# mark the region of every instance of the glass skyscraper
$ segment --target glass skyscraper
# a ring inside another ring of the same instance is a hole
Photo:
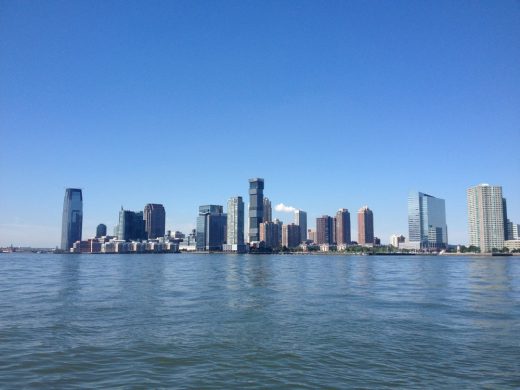
[[[165,210],[162,204],[147,204],[144,209],[145,230],[147,234],[147,239],[154,239],[160,237],[164,237],[165,233]]]
[[[143,216],[143,211],[137,212],[121,209],[119,215],[119,224],[117,230],[117,235],[119,240],[131,241],[132,240],[145,240],[147,237],[145,229],[145,222]]]
[[[264,199],[263,195],[264,183],[264,179],[260,178],[249,179],[249,195],[250,199],[249,206],[249,242],[256,242],[260,241],[259,230],[259,224],[263,222],[264,209]]]
[[[226,241],[227,219],[227,215],[223,213],[223,207],[220,205],[205,205],[199,207],[199,215],[197,219],[196,242],[196,246],[197,250],[216,251],[222,250],[223,245]]]
[[[445,200],[420,192],[411,192],[408,198],[408,209],[409,241],[412,243],[419,243],[420,249],[445,249],[448,244],[445,205]]]
[[[82,189],[68,188],[65,192],[62,220],[62,227],[61,250],[68,251],[76,241],[81,241],[82,233],[82,216],[83,212],[82,201]]]
[[[305,242],[307,239],[307,213],[304,211],[300,210],[296,210],[294,216],[294,223],[300,227],[300,242]]]

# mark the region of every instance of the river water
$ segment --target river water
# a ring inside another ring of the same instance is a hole
[[[520,258],[390,256],[212,255],[180,254],[148,255],[92,255],[0,254],[0,388],[68,388],[73,387],[106,388],[112,387],[224,389],[235,388],[455,388],[520,388]]]

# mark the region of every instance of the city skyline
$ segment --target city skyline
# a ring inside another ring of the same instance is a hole
[[[406,197],[411,190],[432,193],[445,200],[450,243],[468,243],[466,189],[484,182],[502,186],[508,202],[508,219],[520,221],[520,160],[516,149],[520,141],[520,67],[518,3],[508,0],[477,5],[455,2],[418,3],[309,2],[197,3],[161,2],[152,7],[141,4],[126,7],[118,3],[42,3],[37,7],[21,2],[3,2],[0,29],[0,131],[4,148],[0,156],[0,216],[0,245],[27,245],[50,248],[60,244],[63,190],[68,187],[85,189],[83,235],[94,236],[97,224],[106,223],[109,233],[117,223],[120,204],[134,211],[151,202],[165,205],[167,230],[191,231],[199,204],[224,204],[231,195],[250,199],[242,181],[258,175],[270,183],[266,195],[273,202],[273,216],[289,224],[293,216],[274,209],[280,202],[306,211],[309,223],[324,214],[333,215],[340,208],[347,208],[353,213],[367,203],[376,215],[375,234],[386,242],[389,236],[408,232]],[[283,161],[298,161],[299,170],[283,170]],[[435,163],[425,176],[426,153]],[[352,223],[351,237],[357,237],[357,223]]]

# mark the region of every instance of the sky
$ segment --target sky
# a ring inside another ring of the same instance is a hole
[[[226,204],[229,197],[242,195],[247,203],[249,177],[265,178],[265,194],[271,201],[306,210],[310,229],[315,227],[315,218],[347,207],[351,212],[353,238],[357,235],[356,211],[367,204],[374,212],[375,234],[387,243],[391,234],[407,234],[407,197],[410,191],[421,191],[446,200],[449,243],[468,243],[466,189],[483,182],[502,186],[510,219],[520,224],[520,1],[230,1],[0,1],[0,244],[54,247],[60,243],[62,210],[65,187],[83,188],[84,208],[83,238],[93,237],[97,224],[106,223],[110,233],[117,222],[119,208],[141,211],[146,203],[163,203],[167,212],[167,229],[186,231],[194,227],[199,204]],[[291,213],[274,213],[275,217],[292,223]]]

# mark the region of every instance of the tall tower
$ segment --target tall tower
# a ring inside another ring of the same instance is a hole
[[[296,210],[294,216],[294,223],[299,226],[300,230],[300,242],[303,242],[307,240],[307,213],[304,211],[300,210]]]
[[[147,235],[147,239],[154,239],[160,237],[164,237],[165,233],[165,210],[162,204],[147,204],[144,209],[145,230]]]
[[[420,192],[411,192],[408,198],[408,213],[409,235],[409,242],[418,242],[421,249],[441,249],[446,248],[448,243],[445,207],[445,200]]]
[[[369,206],[365,206],[358,210],[358,242],[360,245],[369,244],[374,244],[374,234],[373,215],[372,211],[367,207]]]
[[[504,245],[504,223],[503,218],[504,216],[502,190],[502,186],[492,186],[488,184],[481,184],[467,189],[468,217],[469,237],[470,245],[477,246],[484,253],[492,252],[493,249],[502,249]]]
[[[244,204],[241,196],[233,197],[228,200],[227,209],[227,245],[232,245],[236,246],[244,244]],[[233,248],[232,250],[238,250]]]
[[[263,218],[262,222],[271,222],[272,220],[272,207],[271,202],[268,197],[264,197],[263,202]]]
[[[343,208],[338,210],[336,214],[336,241],[338,245],[346,244],[350,244],[351,240],[351,231],[350,214],[347,208]]]
[[[219,251],[223,249],[223,245],[226,241],[227,219],[227,215],[223,213],[223,207],[220,205],[204,205],[199,207],[199,215],[197,219],[196,240],[196,246],[197,250],[215,251]]]
[[[249,204],[249,242],[260,241],[259,232],[259,224],[263,222],[263,212],[264,200],[263,195],[264,183],[264,179],[260,178],[253,178],[249,180],[249,195],[250,199]]]
[[[82,200],[82,189],[68,188],[65,192],[62,220],[62,226],[61,249],[68,252],[75,242],[81,240],[82,234],[82,217],[83,213]]]
[[[334,225],[333,218],[329,216],[325,215],[316,219],[316,244],[334,244],[334,235],[333,231],[334,229]]]

